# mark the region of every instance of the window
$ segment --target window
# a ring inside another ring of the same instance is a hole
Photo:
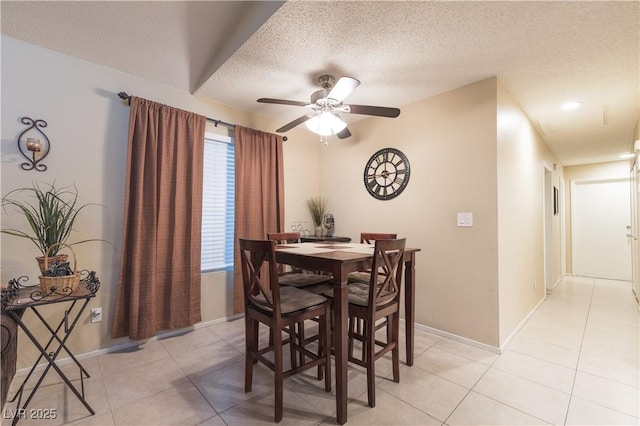
[[[235,150],[232,138],[208,133],[205,136],[204,152],[203,189],[202,239],[201,266],[201,271],[211,271],[231,268],[233,264],[234,218],[235,176],[234,154]]]

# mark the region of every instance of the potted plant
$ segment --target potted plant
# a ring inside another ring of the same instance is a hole
[[[2,208],[14,207],[16,211],[22,215],[28,226],[28,232],[16,229],[1,229],[2,233],[30,240],[36,245],[42,256],[37,258],[42,272],[44,267],[44,259],[47,255],[51,263],[56,256],[62,262],[66,261],[66,255],[58,255],[58,251],[65,245],[79,244],[90,241],[106,241],[99,239],[87,239],[70,243],[66,242],[70,236],[77,216],[85,207],[97,204],[78,204],[78,193],[76,187],[56,187],[55,183],[39,185],[35,183],[30,187],[19,188],[11,191],[2,198]],[[32,201],[21,199],[31,197]],[[15,196],[21,195],[20,200]]]
[[[326,207],[326,200],[321,197],[310,197],[306,202],[312,217],[314,223],[315,229],[315,236],[322,236],[322,223]]]

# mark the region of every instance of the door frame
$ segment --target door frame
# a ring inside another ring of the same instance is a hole
[[[560,280],[567,275],[567,259],[566,236],[566,194],[565,180],[561,177],[559,180],[559,229],[560,247],[561,275]]]
[[[552,291],[554,286],[553,279],[553,256],[552,243],[553,229],[552,225],[553,217],[553,168],[549,166],[546,162],[543,162],[543,171],[542,175],[543,185],[543,201],[542,205],[543,221],[543,275],[545,290],[548,294]]]
[[[638,238],[639,230],[639,211],[640,209],[638,193],[638,173],[640,173],[637,156],[630,169],[630,199],[631,215],[630,228],[627,235],[631,240],[631,250],[632,258],[631,262],[632,272],[632,291],[635,297],[636,302],[640,303],[640,254],[640,247]]]

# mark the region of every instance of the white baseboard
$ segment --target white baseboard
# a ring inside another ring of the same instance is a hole
[[[482,349],[490,351],[494,353],[501,353],[499,348],[489,345],[470,339],[457,335],[441,330],[420,324],[416,323],[415,328],[434,334],[451,339],[452,340]],[[405,321],[404,319],[401,319],[401,323]]]
[[[236,315],[209,321],[198,323],[186,328],[161,333],[151,338],[135,341],[130,341],[93,351],[77,355],[75,356],[79,360],[86,359],[114,352],[120,351],[146,343],[164,339],[198,329],[221,323],[232,321],[243,317],[243,314],[236,314]],[[470,339],[451,333],[442,330],[416,323],[415,328],[434,334],[465,344],[495,353],[500,354],[504,351],[510,342],[526,323],[544,301],[546,296],[536,306],[521,322],[500,347],[496,347]],[[63,358],[57,360],[57,365],[63,365],[72,362],[71,357]],[[32,367],[28,367],[17,370],[16,374],[28,371]],[[47,363],[42,363],[35,369],[37,371],[45,367]],[[405,322],[404,318],[401,318],[401,322]]]
[[[546,294],[541,300],[528,314],[518,325],[500,347],[500,352],[502,353],[513,339],[520,331],[528,321],[535,313],[546,299]]]
[[[97,356],[120,351],[146,343],[164,339],[198,329],[221,323],[232,321],[243,317],[245,314],[237,314],[227,317],[198,323],[186,328],[160,333],[152,338],[134,341],[132,340],[97,350],[77,355],[74,354],[78,360],[87,359]],[[56,364],[61,366],[74,361],[69,357],[57,359]],[[33,367],[27,367],[16,370],[16,374],[27,372]],[[43,370],[48,364],[46,362],[38,365],[34,371]]]
[[[420,324],[415,323],[415,328],[419,329],[466,344],[498,354],[502,354],[508,345],[538,309],[546,299],[546,295],[529,313],[519,324],[500,347],[496,347],[470,339],[457,335],[441,330]],[[402,317],[401,322],[406,321]]]

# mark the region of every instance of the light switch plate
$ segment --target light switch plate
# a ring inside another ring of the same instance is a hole
[[[457,213],[457,226],[460,227],[472,227],[473,225],[473,213]]]

